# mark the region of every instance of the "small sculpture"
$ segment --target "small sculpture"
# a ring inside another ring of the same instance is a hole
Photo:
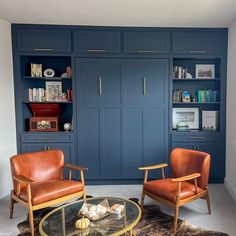
[[[65,131],[67,132],[72,129],[70,128],[72,127],[70,123],[65,123],[64,126],[63,126]]]

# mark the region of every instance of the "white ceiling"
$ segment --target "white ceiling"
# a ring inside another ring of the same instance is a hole
[[[227,27],[236,17],[236,0],[0,0],[0,18],[8,21],[12,23],[26,23],[49,24],[80,25],[120,26],[137,26],[184,27]]]

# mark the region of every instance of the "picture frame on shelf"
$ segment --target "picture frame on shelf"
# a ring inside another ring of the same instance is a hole
[[[215,78],[215,65],[213,64],[196,64],[195,77],[198,79],[211,79]]]
[[[178,127],[176,126],[180,124],[183,125],[188,125],[189,129],[199,129],[199,108],[173,108],[172,115],[172,128],[175,129]]]
[[[47,81],[45,82],[46,92],[46,101],[52,102],[55,101],[60,101],[60,99],[62,92],[62,82],[60,81]]]
[[[202,130],[213,131],[217,131],[218,127],[218,111],[216,110],[202,110]]]
[[[42,77],[42,64],[39,64],[31,63],[31,77]]]

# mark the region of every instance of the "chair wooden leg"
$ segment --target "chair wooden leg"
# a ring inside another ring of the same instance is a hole
[[[31,236],[34,236],[34,219],[32,207],[30,207],[29,210],[29,218],[30,228]]]
[[[13,191],[11,191],[10,198],[10,219],[14,218],[13,217],[14,207],[15,201],[12,197]]]
[[[29,218],[30,228],[31,236],[34,236],[34,214],[31,203],[29,203]]]
[[[179,213],[179,208],[178,203],[175,208],[175,214],[173,226],[173,233],[175,236],[177,228],[177,224]]]
[[[86,192],[84,190],[83,199],[86,200]]]
[[[210,201],[209,192],[207,191],[206,199],[207,203],[208,209],[209,214],[211,214],[211,208]]]
[[[143,210],[144,202],[145,196],[144,189],[142,192],[140,204],[142,212]]]

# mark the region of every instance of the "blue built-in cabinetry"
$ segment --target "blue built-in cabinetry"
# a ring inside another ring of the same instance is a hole
[[[188,32],[184,31],[173,32],[173,39],[172,44],[173,50],[173,54],[221,54],[225,52],[225,35],[218,31],[204,31],[204,32],[196,30],[189,30],[187,31]]]
[[[170,36],[169,32],[163,32],[159,31],[161,32],[125,32],[124,35],[124,52],[128,54],[130,53],[133,54],[133,53],[138,54],[165,54],[169,53],[170,49],[170,43],[169,45],[170,40]]]
[[[85,178],[90,182],[105,183],[138,182],[142,180],[142,173],[138,170],[138,166],[158,164],[169,161],[169,155],[172,148],[178,147],[209,152],[212,158],[210,178],[211,182],[222,182],[225,175],[225,121],[227,29],[154,28],[58,26],[12,24],[14,71],[17,138],[18,153],[61,148],[66,156],[64,161],[88,167]],[[47,110],[49,104],[58,104],[60,111],[58,132],[29,132],[29,118],[35,115],[31,108],[31,104],[39,104]],[[193,131],[181,132],[172,127],[172,109],[177,108],[192,108],[199,109],[199,128]],[[70,99],[33,101],[29,100],[29,92],[32,87],[38,90],[45,89],[51,82],[59,82],[62,90],[61,97],[70,95]],[[218,126],[216,131],[202,130],[202,114],[203,110],[211,110],[218,111]],[[215,65],[215,75],[212,79],[199,78],[196,71],[196,65]],[[197,90],[208,91],[217,91],[217,98],[213,101],[199,101],[195,98]],[[191,100],[188,104],[174,99],[173,91],[186,90],[191,94]],[[42,64],[42,75],[35,77],[31,75],[31,64]],[[188,77],[177,77],[173,72],[177,68],[187,68]],[[49,68],[55,70],[55,75],[51,77],[45,77],[44,70]],[[64,123],[72,123],[72,130],[64,131]],[[155,172],[150,174],[150,178],[155,178],[161,173]]]
[[[16,42],[18,50],[24,52],[31,52],[35,51],[40,52],[71,52],[71,32],[70,30],[48,29],[35,29],[33,26],[30,30],[28,29],[19,29],[17,32],[17,42]]]
[[[99,31],[75,31],[74,34],[74,51],[80,53],[120,53],[120,42],[121,44],[120,38],[120,34],[119,32]]]

